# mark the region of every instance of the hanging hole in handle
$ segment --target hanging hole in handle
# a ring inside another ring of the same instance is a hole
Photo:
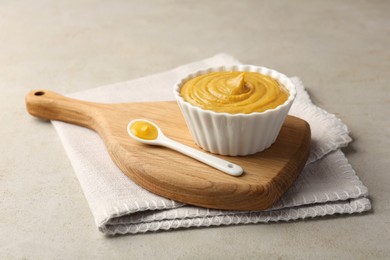
[[[234,167],[233,164],[228,164],[228,166],[227,164],[228,168],[233,168]]]
[[[38,91],[33,94],[36,96],[42,96],[46,93],[43,91]]]

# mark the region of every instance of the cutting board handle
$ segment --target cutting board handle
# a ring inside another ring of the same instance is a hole
[[[102,104],[93,103],[69,98],[48,90],[32,90],[25,98],[27,110],[31,115],[44,119],[53,120],[57,120],[79,125],[93,129],[95,128],[98,111]]]

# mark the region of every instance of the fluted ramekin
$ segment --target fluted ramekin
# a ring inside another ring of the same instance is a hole
[[[227,66],[215,67],[199,70],[186,76],[178,81],[174,87],[174,94],[191,134],[197,145],[205,150],[216,154],[234,156],[243,156],[252,154],[263,151],[272,145],[275,141],[280,131],[281,127],[296,96],[296,87],[288,77],[281,73],[267,68],[250,65],[238,65],[234,66]],[[206,110],[202,108],[191,104],[183,99],[180,93],[181,87],[189,80],[198,76],[213,72],[218,72],[221,71],[240,71],[257,72],[261,74],[269,76],[285,86],[289,93],[288,99],[282,104],[273,109],[270,109],[263,112],[255,112],[248,114],[233,114],[217,112],[210,110]]]

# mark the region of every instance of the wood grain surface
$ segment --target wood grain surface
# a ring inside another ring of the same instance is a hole
[[[127,131],[127,124],[132,120],[138,118],[144,118],[152,121],[157,124],[168,137],[197,149],[201,150],[193,141],[178,106],[175,102],[154,102],[107,104],[88,102],[68,98],[46,90],[36,90],[29,93],[26,97],[26,104],[28,112],[32,115],[43,119],[58,120],[86,127],[95,130],[103,140],[112,159],[129,178],[144,188],[161,196],[185,203],[210,208],[234,210],[261,210],[269,208],[283,195],[296,179],[303,168],[308,157],[310,146],[310,128],[307,122],[296,117],[288,116],[275,143],[265,151],[250,156],[238,157],[218,156],[244,167],[244,174],[239,177],[233,177],[175,151],[162,147],[150,146],[139,143],[129,137]]]

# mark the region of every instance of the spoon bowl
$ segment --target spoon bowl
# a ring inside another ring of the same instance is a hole
[[[167,138],[165,136],[159,127],[154,123],[148,120],[142,119],[135,119],[137,120],[133,120],[128,124],[127,129],[129,136],[135,140],[145,144],[152,145],[161,145],[160,143],[163,139]],[[136,122],[146,122],[150,124],[156,128],[157,130],[157,138],[155,139],[150,140],[141,138],[134,134],[131,130],[131,129]]]

